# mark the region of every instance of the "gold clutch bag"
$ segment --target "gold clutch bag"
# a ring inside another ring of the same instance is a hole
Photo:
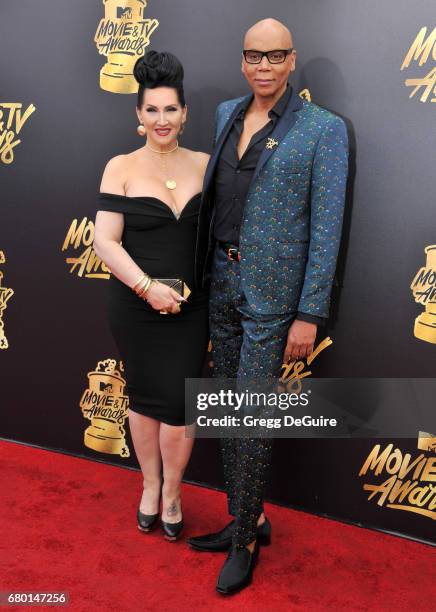
[[[154,278],[154,280],[162,283],[168,286],[173,289],[186,299],[188,298],[191,292],[190,288],[188,286],[183,279]]]

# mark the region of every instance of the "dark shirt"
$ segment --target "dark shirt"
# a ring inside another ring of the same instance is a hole
[[[238,246],[240,229],[245,203],[251,180],[261,153],[265,147],[266,141],[271,135],[284,111],[292,94],[292,89],[289,84],[285,92],[268,115],[270,120],[266,125],[253,135],[241,159],[239,161],[237,148],[244,126],[245,109],[241,109],[235,120],[221,151],[215,175],[215,208],[214,237],[218,240]]]
[[[292,88],[289,84],[286,90],[273,108],[268,114],[270,120],[266,125],[253,135],[241,159],[239,161],[237,148],[244,126],[245,108],[241,110],[235,118],[231,129],[222,148],[217,165],[214,184],[215,190],[215,218],[213,231],[215,239],[224,242],[239,246],[239,237],[244,207],[250,184],[253,175],[259,158],[278,121],[285,111],[292,94]],[[326,322],[323,318],[304,313],[298,313],[296,318],[321,325]]]

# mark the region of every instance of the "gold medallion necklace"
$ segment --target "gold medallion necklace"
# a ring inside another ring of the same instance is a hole
[[[172,153],[177,150],[179,147],[178,141],[174,148],[168,151],[160,151],[152,148],[147,142],[145,146],[155,153],[159,154],[164,174],[166,177],[165,186],[170,190],[176,189],[177,185],[175,180],[168,177],[168,175],[165,155]]]

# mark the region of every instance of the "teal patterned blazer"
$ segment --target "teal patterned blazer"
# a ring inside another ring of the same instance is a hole
[[[335,272],[341,234],[348,167],[348,141],[345,122],[334,114],[300,97],[294,90],[285,111],[275,127],[270,144],[261,154],[248,191],[240,233],[240,261],[241,287],[251,308],[258,313],[266,315],[299,312],[326,318],[329,313],[330,295]],[[252,99],[251,95],[245,97],[223,102],[217,108],[214,149],[205,175],[196,249],[196,275],[198,287],[207,285],[213,253],[214,187],[214,172],[223,144],[240,109],[248,107]]]

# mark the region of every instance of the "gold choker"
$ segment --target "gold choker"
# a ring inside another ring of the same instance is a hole
[[[175,147],[172,149],[168,151],[161,151],[154,149],[146,142],[145,146],[155,153],[162,154],[169,154],[175,151],[179,148],[179,146],[178,142],[177,142]]]

